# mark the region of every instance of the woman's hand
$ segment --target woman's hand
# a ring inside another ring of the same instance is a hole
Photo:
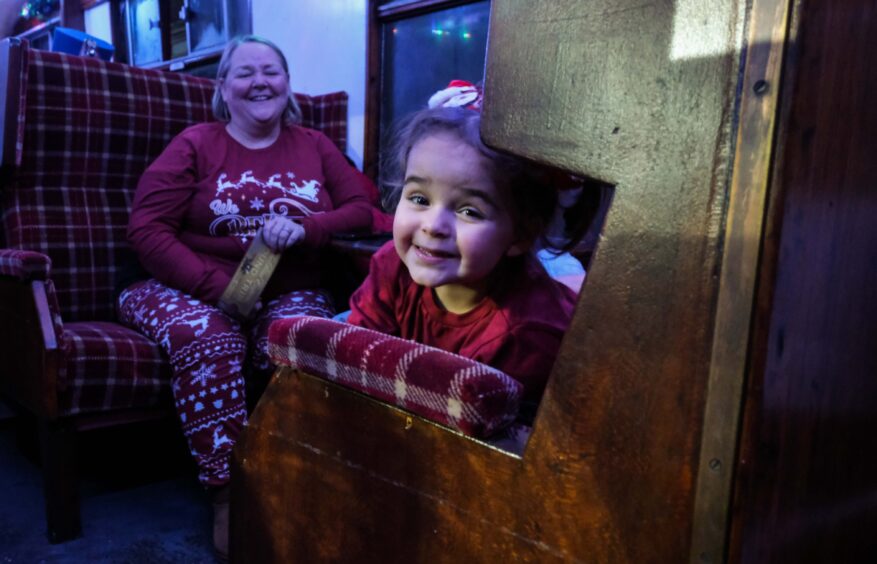
[[[267,246],[275,252],[279,253],[293,246],[303,240],[305,235],[304,228],[298,223],[288,218],[281,216],[274,216],[265,223],[261,231],[262,237]]]

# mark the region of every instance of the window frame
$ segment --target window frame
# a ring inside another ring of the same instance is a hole
[[[217,62],[221,56],[225,43],[213,48],[174,58],[169,57],[172,50],[170,26],[162,24],[162,61],[135,66],[145,68],[186,72],[190,69]],[[112,38],[116,51],[115,60],[127,64],[134,65],[130,51],[128,25],[127,0],[111,0],[111,16]],[[236,3],[244,2],[246,13],[246,20],[240,33],[245,34],[252,33],[252,0],[235,0]],[[173,15],[171,11],[170,0],[157,0],[159,4],[160,19],[168,23]]]
[[[365,131],[363,170],[371,179],[377,179],[379,164],[383,63],[383,46],[381,38],[381,26],[390,22],[412,18],[425,14],[459,6],[476,3],[481,0],[399,0],[388,2],[377,0],[368,0],[368,18],[366,63],[367,71],[365,119],[364,127]]]

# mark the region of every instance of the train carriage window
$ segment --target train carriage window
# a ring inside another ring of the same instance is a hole
[[[367,105],[367,135],[365,153],[365,169],[371,175],[376,175],[380,148],[392,124],[399,119],[424,106],[431,95],[446,85],[450,79],[462,79],[476,84],[482,80],[485,62],[490,1],[404,0],[383,1],[371,0],[369,7],[369,89]]]
[[[215,68],[222,50],[228,39],[251,31],[250,3],[231,0],[112,0],[111,6],[113,35],[113,42],[116,47],[116,60],[138,66],[183,71],[204,76],[215,76]]]
[[[430,95],[444,86],[447,80],[455,78],[475,83],[480,82],[484,69],[489,9],[489,2],[485,1],[386,23],[381,28],[383,52],[381,131],[385,132],[397,119],[422,108]]]

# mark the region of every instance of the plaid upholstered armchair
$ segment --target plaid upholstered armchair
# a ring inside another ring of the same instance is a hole
[[[158,347],[138,333],[115,322],[114,279],[128,251],[125,234],[130,203],[140,174],[179,131],[190,124],[211,120],[212,80],[139,68],[28,48],[27,44],[8,39],[0,43],[0,157],[0,211],[3,217],[0,238],[0,347],[4,363],[0,369],[0,394],[36,417],[40,427],[49,540],[57,542],[77,536],[80,532],[78,486],[71,478],[75,431],[122,423],[171,413],[168,366]],[[304,116],[304,125],[322,130],[344,151],[346,147],[347,94],[342,92],[313,97],[296,94]]]

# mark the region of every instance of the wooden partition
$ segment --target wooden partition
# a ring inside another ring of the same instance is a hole
[[[840,94],[858,88],[857,76],[873,89],[874,8],[859,0],[853,8],[828,8],[830,1],[676,2],[493,0],[482,133],[489,144],[614,185],[614,199],[570,329],[565,338],[523,457],[514,456],[305,374],[284,371],[276,375],[235,453],[232,502],[232,555],[236,561],[541,562],[635,562],[808,561],[802,533],[820,539],[821,554],[863,555],[874,522],[873,495],[877,472],[824,471],[821,455],[839,455],[835,468],[846,468],[874,451],[875,395],[874,306],[876,231],[864,222],[874,203],[877,174],[861,146],[821,161],[808,149],[814,142],[830,153],[835,141],[822,135],[851,136],[860,109],[870,119],[870,136],[852,136],[874,153],[874,114],[863,96]],[[832,478],[854,480],[840,501],[828,485]],[[812,263],[795,262],[811,240],[820,242]],[[847,424],[864,449],[839,446]],[[816,436],[810,453],[807,437],[792,438],[797,421]],[[801,521],[786,529],[784,503],[792,504]],[[841,107],[845,127],[829,127],[832,107]],[[802,517],[809,503],[826,510],[818,520]],[[816,492],[806,489],[810,467],[820,469]],[[844,268],[842,289],[830,284],[832,268]],[[781,361],[783,347],[803,356],[797,364]],[[810,387],[831,398],[812,409]],[[855,525],[847,537],[829,532],[840,523]],[[793,485],[770,473],[788,469],[797,480]],[[805,287],[804,302],[776,291],[796,292]],[[857,58],[845,69],[837,67],[846,54]],[[836,247],[844,247],[839,264],[831,263]],[[809,126],[811,111],[825,120]],[[772,546],[772,538],[782,538],[788,546]],[[805,407],[790,405],[798,394]],[[763,451],[763,435],[774,450]]]
[[[877,160],[877,56],[877,5],[872,1],[798,0],[790,15],[777,133],[777,151],[773,160],[752,336],[731,521],[730,560],[736,562],[868,562],[877,558],[877,385]]]

